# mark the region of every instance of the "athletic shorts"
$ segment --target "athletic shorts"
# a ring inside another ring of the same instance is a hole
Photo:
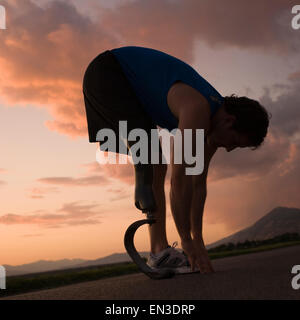
[[[83,91],[87,121],[89,138],[89,142],[99,142],[96,140],[97,132],[101,129],[107,128],[114,130],[116,137],[116,149],[106,151],[127,154],[127,144],[125,147],[126,153],[119,149],[119,121],[127,121],[127,132],[136,128],[141,128],[147,131],[149,138],[151,135],[151,129],[157,129],[150,116],[145,112],[141,103],[135,93],[130,83],[126,77],[116,57],[108,50],[98,55],[89,65],[84,75],[83,84]],[[104,151],[101,146],[106,140],[100,142],[100,149]]]

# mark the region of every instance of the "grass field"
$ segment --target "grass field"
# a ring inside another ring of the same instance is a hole
[[[0,290],[0,298],[5,296],[45,289],[48,289],[82,282],[96,280],[104,278],[112,277],[140,272],[134,263],[129,262],[102,266],[97,266],[74,269],[63,270],[47,272],[36,274],[31,274],[7,277],[6,286],[7,290]],[[276,249],[289,246],[300,245],[300,240],[295,241],[290,241],[272,244],[262,245],[254,248],[229,250],[222,252],[215,252],[209,253],[211,260],[215,259],[245,254]]]

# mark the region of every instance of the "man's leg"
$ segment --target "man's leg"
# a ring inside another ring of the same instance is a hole
[[[156,203],[157,209],[154,213],[154,216],[157,222],[148,227],[150,236],[151,250],[152,253],[155,254],[167,248],[168,244],[166,233],[166,207],[164,187],[164,183],[167,170],[167,164],[153,164],[153,191]]]

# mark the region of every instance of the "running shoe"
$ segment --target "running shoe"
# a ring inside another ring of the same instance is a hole
[[[147,265],[153,269],[158,270],[164,268],[174,268],[176,274],[192,273],[191,267],[187,257],[185,253],[175,248],[178,244],[176,240],[172,245],[163,250],[157,254],[150,253],[147,261]],[[195,270],[194,272],[199,272],[199,270]]]

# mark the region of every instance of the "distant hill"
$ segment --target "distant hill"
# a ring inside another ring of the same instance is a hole
[[[74,268],[78,268],[92,266],[111,264],[132,261],[127,253],[116,253],[111,255],[101,258],[95,260],[73,259],[68,259],[53,261],[42,260],[32,263],[17,266],[3,265],[5,267],[7,276],[12,276],[42,272],[58,270]],[[150,252],[140,252],[141,256],[147,257]]]
[[[262,240],[269,239],[282,234],[287,233],[300,233],[300,209],[296,208],[277,207],[264,216],[252,225],[251,226],[231,235],[206,246],[209,249],[215,247],[219,245],[224,244],[231,242],[234,243],[243,242],[247,240]]]
[[[94,260],[88,260],[84,262],[77,266],[78,267],[94,266],[99,265],[110,264],[119,263],[123,262],[132,261],[128,254],[126,253],[116,253],[105,257]],[[146,257],[149,255],[149,252],[139,252],[140,255]]]
[[[283,207],[277,207],[264,216],[251,226],[218,241],[206,246],[208,249],[231,242],[234,243],[255,240],[263,240],[287,233],[300,233],[300,209]],[[73,268],[77,268],[100,265],[111,264],[131,261],[130,256],[126,253],[117,253],[94,260],[72,259],[67,259],[55,261],[47,261],[43,260],[33,263],[15,266],[4,265],[8,276],[34,273]],[[139,252],[142,256],[147,257],[150,252]]]
[[[22,274],[27,274],[31,273],[44,272],[53,270],[57,270],[75,267],[76,266],[81,263],[85,261],[86,260],[80,259],[65,259],[61,260],[51,261],[46,260],[42,260],[35,262],[27,264],[25,264],[17,266],[3,265],[5,267],[7,276],[10,276]]]

